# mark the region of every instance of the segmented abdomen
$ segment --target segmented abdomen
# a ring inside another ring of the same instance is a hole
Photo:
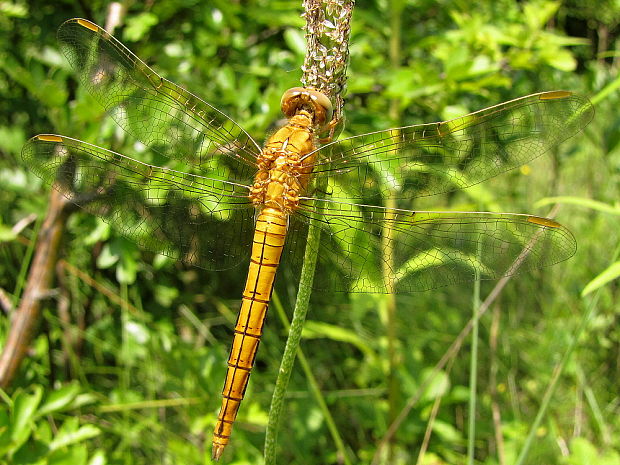
[[[234,421],[245,392],[258,347],[277,269],[285,240],[287,219],[286,214],[273,208],[264,208],[258,217],[253,242],[251,259],[240,311],[235,328],[235,332],[228,363],[228,367],[222,397],[222,404],[213,436],[213,458],[218,460],[228,442]]]

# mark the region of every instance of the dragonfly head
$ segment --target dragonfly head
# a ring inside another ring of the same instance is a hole
[[[331,121],[333,112],[333,108],[330,100],[325,94],[310,88],[296,87],[287,90],[283,95],[281,101],[281,108],[283,112],[289,119],[302,110],[309,111],[313,116],[313,124],[322,127]]]

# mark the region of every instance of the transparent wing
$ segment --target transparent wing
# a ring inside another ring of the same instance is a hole
[[[80,81],[103,106],[123,129],[142,142],[165,156],[199,167],[211,164],[213,155],[220,154],[230,158],[229,164],[235,164],[232,181],[249,184],[256,171],[256,158],[260,151],[258,144],[235,122],[214,107],[182,88],[160,76],[111,35],[95,24],[83,19],[71,19],[62,24],[58,32],[58,38],[63,52],[79,77]]]
[[[473,280],[479,275],[481,279],[494,279],[517,272],[511,266],[517,257],[525,251],[520,270],[529,270],[552,265],[571,257],[576,249],[576,241],[568,230],[553,220],[529,215],[479,212],[436,212],[393,209],[347,203],[304,199],[296,215],[292,216],[292,230],[301,230],[311,217],[316,217],[322,229],[319,256],[320,268],[315,277],[315,289],[378,293],[393,292],[415,292]],[[291,246],[300,245],[293,236]]]
[[[320,147],[313,171],[316,176],[325,175],[331,177],[327,198],[338,201],[378,204],[389,195],[399,200],[447,192],[473,185],[532,160],[583,129],[593,118],[593,107],[586,98],[564,91],[555,91],[535,94],[510,101],[449,121],[398,128],[351,137]]]
[[[114,152],[64,136],[50,135],[38,135],[28,141],[21,152],[24,162],[45,182],[60,190],[76,204],[104,219],[119,231],[145,248],[207,269],[222,269],[230,267],[247,258],[252,234],[254,209],[248,197],[248,187],[211,177],[194,175],[146,164]]]

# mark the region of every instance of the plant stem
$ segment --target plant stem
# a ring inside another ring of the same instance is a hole
[[[28,246],[16,282],[16,287],[13,293],[14,299],[12,303],[14,307],[17,303],[17,299],[19,299],[23,290],[27,284],[27,280],[26,278],[36,246],[37,242],[36,240],[31,240]],[[38,217],[36,221],[33,233],[33,237],[38,237],[43,221],[42,217]]]
[[[12,316],[10,330],[5,344],[0,355],[0,388],[6,388],[11,385],[21,363],[26,356],[30,344],[36,335],[37,326],[45,300],[52,295],[51,288],[54,278],[60,248],[66,227],[66,223],[72,209],[67,198],[57,189],[53,189],[50,193],[50,200],[47,214],[37,235],[37,241],[31,242],[18,279],[18,283],[14,295],[21,298],[19,306]],[[27,264],[30,264],[27,280],[25,276]],[[34,251],[33,263],[29,262]],[[20,295],[24,287],[23,295]]]
[[[383,273],[386,293],[384,300],[386,315],[386,325],[388,352],[388,372],[387,376],[388,398],[388,424],[392,424],[398,416],[399,391],[400,393],[397,376],[399,362],[397,346],[396,307],[395,289],[391,278],[395,264],[393,239],[394,231],[390,228],[385,228],[382,237],[382,247],[384,259]],[[390,4],[390,30],[389,53],[391,69],[396,72],[400,66],[401,60],[401,45],[402,17],[403,2],[399,0],[392,0]],[[391,99],[389,109],[389,116],[398,127],[401,115],[400,108],[400,103],[398,99]],[[385,206],[389,209],[397,208],[395,192],[391,188]],[[394,460],[393,442],[390,441],[387,446],[387,462],[391,464]],[[394,215],[386,214],[386,217]]]
[[[474,290],[472,304],[472,309],[473,317],[471,354],[470,365],[469,402],[469,414],[467,460],[468,465],[474,465],[475,446],[476,406],[477,384],[477,366],[478,344],[478,339],[479,319],[477,315],[480,303],[480,278],[479,273],[476,269],[476,280],[474,283]]]

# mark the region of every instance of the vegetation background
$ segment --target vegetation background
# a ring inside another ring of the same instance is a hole
[[[446,119],[533,92],[568,88],[593,98],[597,116],[587,129],[546,157],[451,199],[450,208],[524,212],[545,216],[555,202],[549,196],[564,195],[557,219],[571,229],[580,245],[575,257],[555,267],[513,278],[479,324],[476,412],[469,411],[471,338],[410,411],[383,457],[383,464],[414,464],[424,446],[423,464],[466,464],[468,438],[474,441],[475,464],[620,464],[620,337],[616,251],[619,245],[620,131],[617,42],[620,7],[615,1],[482,0],[477,2],[440,0],[359,2],[353,14],[345,133],[351,135],[402,125]],[[93,216],[80,212],[70,217],[54,297],[47,301],[37,335],[14,383],[0,394],[0,464],[98,464],[209,463],[210,445],[231,336],[246,271],[244,266],[222,274],[200,270],[144,252]],[[0,288],[4,293],[0,345],[4,344],[10,323],[10,306],[19,303],[40,224],[48,204],[48,191],[21,160],[20,151],[26,139],[39,132],[64,134],[132,155],[135,142],[126,136],[79,85],[57,47],[55,29],[68,18],[83,17],[105,25],[109,1],[0,1]],[[402,410],[472,316],[473,284],[397,298],[396,357],[389,359],[384,296],[314,295],[302,346],[343,443],[348,463],[369,463],[395,414]],[[300,2],[259,0],[126,2],[127,12],[115,36],[160,73],[228,113],[260,141],[269,134],[278,118],[282,91],[298,84],[304,49]],[[265,424],[286,332],[277,311],[272,310],[247,395],[224,462],[237,465],[261,463]],[[293,372],[279,439],[279,463],[335,464],[343,461],[323,411],[309,390],[307,377],[300,368]],[[289,315],[297,285],[282,278],[276,293]],[[401,65],[389,65],[389,46],[397,36]],[[11,228],[33,213],[37,218],[18,234]],[[577,346],[566,364],[559,364],[578,334]],[[468,417],[475,414],[475,437],[468,432]],[[557,386],[550,401],[544,395],[554,378]],[[482,299],[494,285],[482,283]],[[581,295],[596,276],[591,295]],[[546,407],[540,423],[535,420],[542,404]],[[518,459],[528,443],[529,455]]]

